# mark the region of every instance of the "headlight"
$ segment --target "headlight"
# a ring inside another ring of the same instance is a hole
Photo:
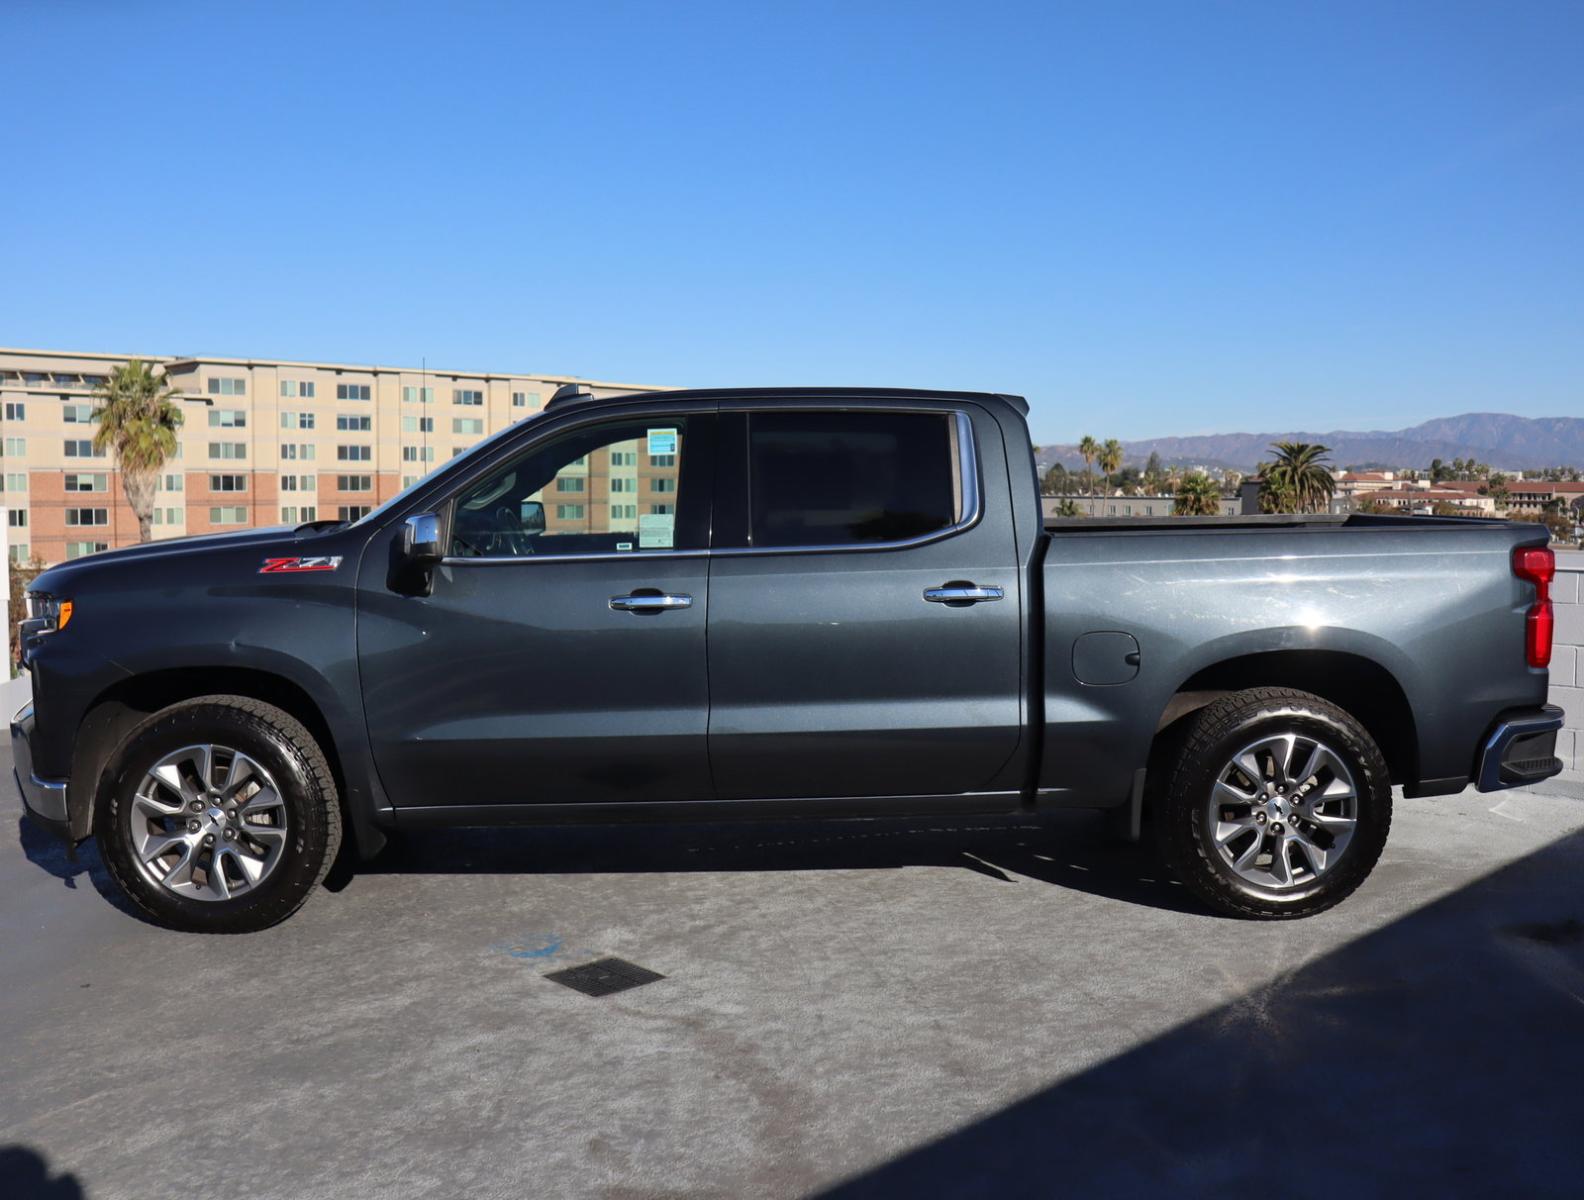
[[[73,614],[73,602],[68,599],[62,599],[43,592],[29,592],[27,596],[30,620],[38,623],[34,627],[37,632],[50,632],[64,629],[69,623]]]

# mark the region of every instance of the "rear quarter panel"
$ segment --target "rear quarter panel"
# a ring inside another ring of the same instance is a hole
[[[1319,649],[1358,655],[1379,665],[1396,678],[1412,709],[1420,780],[1468,773],[1480,737],[1500,709],[1545,701],[1547,673],[1525,665],[1522,617],[1532,597],[1510,571],[1511,547],[1545,537],[1537,526],[1450,524],[1441,527],[1305,527],[1066,532],[1053,536],[1043,566],[1045,725],[1040,787],[1047,802],[1107,806],[1125,801],[1172,696],[1197,672],[1229,659],[1268,651]],[[1073,642],[1086,631],[1130,632],[1141,646],[1138,677],[1127,683],[1092,687],[1073,674]]]

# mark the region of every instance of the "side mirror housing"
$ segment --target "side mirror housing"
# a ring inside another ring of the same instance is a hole
[[[425,567],[437,565],[444,556],[441,540],[441,523],[439,515],[434,513],[425,513],[408,517],[404,523],[401,546],[403,558],[411,565]]]
[[[536,536],[545,532],[546,526],[546,517],[544,505],[537,501],[522,501],[520,509],[520,519],[523,532],[527,534]]]

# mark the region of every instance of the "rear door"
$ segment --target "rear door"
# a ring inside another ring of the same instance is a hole
[[[1002,435],[991,415],[972,404],[923,403],[900,408],[874,402],[803,408],[770,402],[723,406],[718,437],[719,466],[709,625],[710,760],[720,798],[947,796],[981,793],[1012,796],[1022,718],[1019,575]]]

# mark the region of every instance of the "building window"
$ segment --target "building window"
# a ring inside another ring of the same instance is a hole
[[[69,472],[64,475],[64,491],[69,492],[104,492],[107,488],[107,475],[103,473],[75,473]]]
[[[371,461],[371,447],[367,445],[337,445],[337,461],[348,462],[360,462]]]
[[[418,480],[419,476],[413,475],[405,475],[401,477],[401,487],[404,490],[412,486]]]
[[[625,493],[637,493],[637,478],[625,477],[615,477],[610,479],[609,484],[610,491],[614,494]]]
[[[403,386],[402,391],[402,398],[404,402],[409,403],[419,402],[426,404],[433,403],[435,388],[429,387]]]
[[[153,512],[153,524],[157,526],[172,526],[182,524],[182,510],[173,507],[155,508]]]
[[[316,521],[316,506],[286,506],[281,509],[281,518],[283,523],[294,524]]]
[[[247,476],[236,474],[209,475],[209,489],[214,492],[247,492]]]
[[[25,402],[6,402],[4,406],[4,418],[8,421],[18,421],[25,420],[26,412]]]
[[[358,520],[367,515],[371,510],[369,506],[363,505],[352,505],[348,506],[339,506],[338,512],[339,520],[348,522]]]
[[[28,514],[26,509],[9,509],[7,513],[7,522],[10,527],[15,528],[26,528],[28,523],[27,518]]]
[[[337,400],[368,401],[371,397],[371,386],[364,384],[337,384]]]
[[[25,493],[28,489],[28,477],[26,473],[5,473],[4,480],[4,490],[9,493]]]
[[[82,403],[69,403],[62,406],[63,423],[90,424],[96,419],[96,413],[93,405]]]
[[[371,417],[367,415],[337,415],[337,431],[371,431]]]
[[[68,527],[91,526],[103,526],[108,525],[108,510],[104,508],[66,508],[65,513],[65,523]]]
[[[540,393],[536,392],[529,393],[521,392],[513,392],[511,401],[512,407],[523,408],[531,406],[536,408],[540,407]]]
[[[211,428],[240,428],[245,427],[247,423],[245,410],[210,409],[208,413],[208,423]]]
[[[667,503],[652,503],[649,507],[650,514],[661,515],[671,515],[674,511],[673,506]]]
[[[95,553],[102,552],[108,549],[108,544],[104,542],[69,542],[66,546],[66,556],[68,560],[87,556]]]
[[[475,406],[483,406],[483,394],[482,390],[464,389],[453,389],[453,401],[454,405]]]
[[[372,477],[368,475],[338,475],[337,480],[337,490],[344,492],[360,492],[372,490]]]
[[[247,509],[243,506],[226,506],[222,507],[211,507],[209,511],[211,524],[217,525],[238,524],[245,524],[247,520]]]
[[[280,395],[284,398],[315,398],[315,382],[306,380],[280,380]]]
[[[651,485],[651,491],[658,494],[674,493],[677,489],[677,481],[673,478],[655,478],[650,481]]]
[[[179,492],[184,491],[184,476],[177,474],[166,474],[162,477],[160,490],[168,492]]]
[[[483,420],[479,418],[454,418],[453,423],[453,434],[483,434]]]
[[[281,459],[289,461],[307,461],[315,459],[316,449],[313,444],[292,444],[288,443],[280,445]]]
[[[610,461],[612,467],[628,467],[637,465],[637,452],[633,450],[623,450],[619,449],[611,451]]]
[[[9,550],[11,562],[21,565],[30,562],[30,548],[28,543],[11,543]]]
[[[427,416],[419,417],[407,415],[402,417],[402,432],[407,433],[426,433],[433,432],[434,426],[434,418]]]
[[[87,439],[73,439],[64,441],[64,457],[95,457],[92,441]]]
[[[316,477],[312,475],[282,475],[279,481],[280,491],[298,491],[311,492],[316,489]]]
[[[209,442],[208,447],[209,457],[217,459],[232,460],[246,459],[246,443],[236,442]]]
[[[580,504],[557,504],[556,509],[557,520],[583,520],[585,511],[584,505]]]
[[[416,446],[403,446],[402,451],[402,461],[407,462],[419,462],[432,463],[435,459],[435,448],[431,446],[420,447]]]
[[[676,465],[676,456],[672,454],[653,454],[649,456],[650,466],[656,468],[674,468]]]
[[[310,412],[289,412],[281,412],[281,420],[282,428],[310,430],[316,427],[315,413]]]
[[[585,491],[585,478],[576,476],[570,477],[558,477],[556,481],[556,491],[564,493],[580,493]]]
[[[611,519],[616,520],[635,520],[637,515],[637,506],[633,504],[616,504],[611,506]]]
[[[21,456],[26,454],[26,439],[22,437],[6,437],[4,441],[4,455],[9,456]]]
[[[208,379],[208,394],[226,396],[241,396],[246,394],[246,378],[221,377]]]

